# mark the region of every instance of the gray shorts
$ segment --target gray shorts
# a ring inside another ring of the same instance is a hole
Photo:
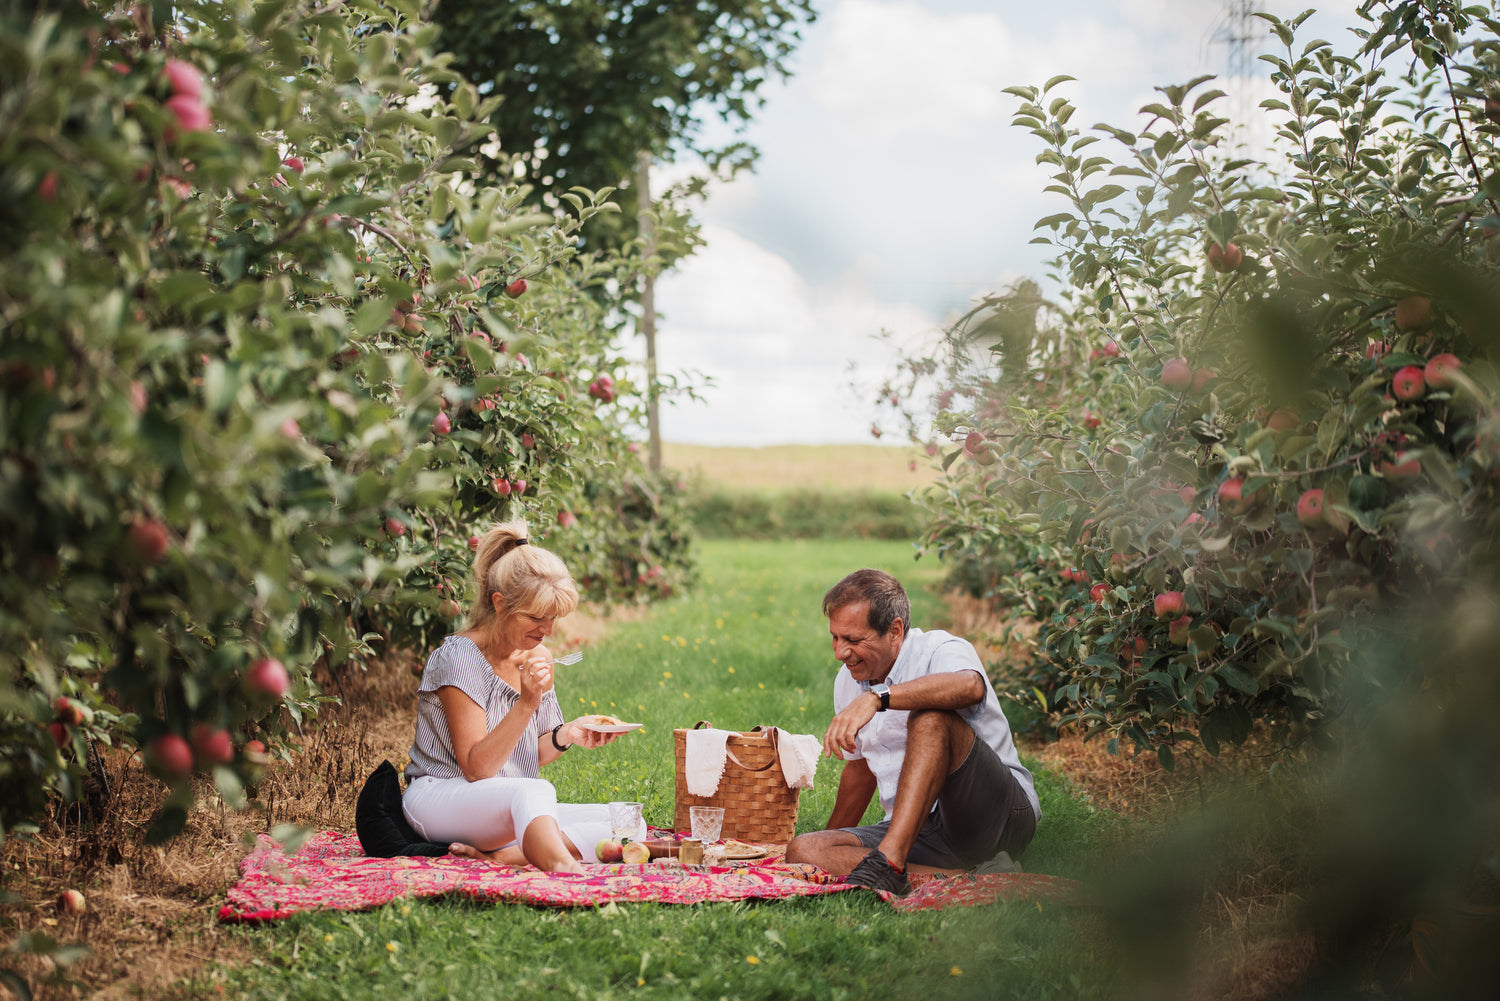
[[[936,806],[919,832],[908,854],[908,862],[935,867],[966,869],[985,862],[1003,850],[1017,858],[1034,836],[1037,819],[1020,783],[991,747],[976,738],[965,761],[947,777],[937,797]],[[843,829],[855,835],[866,848],[876,848],[888,830],[888,820],[876,824]]]

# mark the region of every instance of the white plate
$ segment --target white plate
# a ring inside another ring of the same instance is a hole
[[[599,733],[622,733],[639,729],[644,725],[640,723],[624,723],[612,725],[589,723],[582,723],[578,725],[583,729]]]

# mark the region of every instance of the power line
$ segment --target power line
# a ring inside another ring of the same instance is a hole
[[[1260,75],[1258,48],[1266,39],[1265,29],[1255,16],[1260,10],[1259,0],[1225,0],[1225,13],[1211,35],[1211,41],[1226,46],[1223,86],[1230,100],[1230,113],[1238,146],[1261,145],[1266,124],[1259,108],[1254,80]]]

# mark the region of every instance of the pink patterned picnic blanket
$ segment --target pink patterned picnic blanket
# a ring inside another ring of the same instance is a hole
[[[355,835],[325,830],[314,835],[297,851],[288,855],[265,835],[241,864],[241,877],[217,915],[223,922],[256,922],[280,919],[299,912],[320,909],[359,910],[377,907],[399,897],[462,894],[487,900],[549,906],[594,906],[612,902],[701,903],[836,893],[857,889],[812,866],[786,863],[775,853],[761,860],[696,871],[677,866],[608,864],[590,865],[584,874],[551,873],[457,857],[380,859],[365,856]],[[1008,899],[1069,900],[1076,888],[1070,881],[1031,873],[1001,876],[965,876],[926,879],[906,898],[880,894],[899,909],[911,910],[982,904]]]

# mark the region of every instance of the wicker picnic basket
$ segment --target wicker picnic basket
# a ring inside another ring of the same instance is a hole
[[[674,828],[679,832],[690,831],[690,806],[717,806],[725,809],[721,836],[742,841],[785,844],[794,836],[800,789],[788,787],[779,759],[775,729],[756,727],[753,731],[733,733],[728,739],[725,768],[716,792],[710,797],[693,796],[687,789],[685,758],[688,729],[674,729],[676,788]],[[693,729],[710,725],[701,720]]]

